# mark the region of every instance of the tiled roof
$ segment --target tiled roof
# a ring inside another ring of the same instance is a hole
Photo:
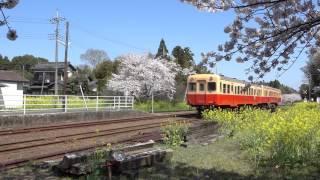
[[[28,82],[28,80],[24,78],[20,75],[17,73],[13,71],[0,70],[0,81],[4,81],[17,82]]]
[[[32,69],[37,70],[44,70],[55,69],[55,62],[50,62],[46,63],[40,63],[35,65]],[[58,69],[63,69],[64,67],[64,62],[58,62]],[[69,63],[68,63],[70,68],[74,71],[76,70],[74,66]]]

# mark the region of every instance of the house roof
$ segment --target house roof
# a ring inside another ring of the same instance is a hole
[[[40,63],[35,65],[32,69],[35,70],[54,70],[56,66],[55,62],[50,62],[46,63]],[[58,69],[64,69],[64,62],[58,62]],[[74,71],[76,71],[76,68],[69,62],[68,61],[69,68]]]
[[[0,70],[0,81],[4,81],[17,82],[28,82],[30,81],[24,78],[20,75],[17,73],[13,71]]]

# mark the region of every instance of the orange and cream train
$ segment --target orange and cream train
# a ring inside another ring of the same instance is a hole
[[[277,89],[267,86],[252,84],[249,86],[247,82],[233,78],[230,78],[222,75],[210,74],[196,74],[188,76],[187,85],[187,103],[191,106],[196,107],[198,111],[211,108],[220,107],[230,107],[230,108],[243,106],[246,105],[251,105],[265,107],[274,107],[278,105],[281,101],[281,91]]]

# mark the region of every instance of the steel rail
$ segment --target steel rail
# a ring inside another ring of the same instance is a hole
[[[2,168],[2,170],[6,169],[10,169],[20,167],[29,162],[32,160],[33,161],[39,160],[43,160],[55,158],[55,159],[63,157],[65,154],[69,153],[84,152],[82,151],[92,150],[96,148],[102,147],[106,146],[102,144],[99,145],[92,145],[84,146],[79,148],[67,150],[64,150],[56,152],[46,154],[42,155],[37,155],[31,158],[25,158],[17,159],[5,162],[0,162],[0,168]],[[111,142],[112,143],[117,143],[117,144],[135,141],[137,141],[143,138],[152,137],[157,137],[152,139],[155,141],[157,141],[161,140],[161,136],[157,136],[150,134],[146,134],[148,135],[142,135],[138,137],[132,138],[124,138],[120,140]],[[158,132],[153,132],[156,133]]]
[[[0,149],[0,153],[8,152],[13,151],[31,148],[50,145],[63,143],[68,141],[71,137],[75,136],[88,135],[83,137],[75,138],[75,140],[82,140],[95,138],[124,133],[129,132],[142,130],[160,127],[161,124],[168,122],[169,121],[165,121],[161,122],[158,122],[146,124],[137,125],[133,126],[129,126],[111,129],[104,130],[97,132],[92,132],[94,131],[89,132],[79,133],[71,135],[65,135],[53,138],[56,139],[51,142],[47,142],[40,144],[29,144],[33,142],[44,141],[48,140],[50,138],[42,138],[33,140],[16,142],[12,143],[2,144],[0,146],[4,146],[17,145],[26,143],[30,143],[25,146],[17,147],[12,148]],[[194,120],[187,120],[192,122],[196,120]],[[177,121],[184,121],[182,120],[174,120]],[[58,139],[60,138],[63,140],[55,140]],[[67,139],[63,139],[61,138],[65,138],[68,137]],[[89,135],[92,134],[91,136]]]
[[[132,122],[144,120],[150,120],[160,118],[179,117],[189,115],[195,115],[195,113],[189,113],[180,113],[161,115],[151,116],[147,116],[131,118],[115,119],[98,121],[86,122],[74,123],[58,125],[54,125],[39,127],[24,128],[20,129],[16,129],[4,130],[0,131],[0,136],[13,135],[25,133],[44,131],[47,131],[59,129],[73,128],[80,127],[85,127],[99,125],[106,124],[110,124],[128,122]]]

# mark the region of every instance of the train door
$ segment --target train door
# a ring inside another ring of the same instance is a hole
[[[233,82],[230,86],[230,88],[229,92],[231,97],[231,101],[230,105],[233,106],[235,106],[235,100],[234,91],[234,87]]]
[[[198,88],[198,92],[197,101],[199,104],[205,104],[206,102],[206,81],[202,80],[198,81],[197,82],[198,86],[197,90]]]

